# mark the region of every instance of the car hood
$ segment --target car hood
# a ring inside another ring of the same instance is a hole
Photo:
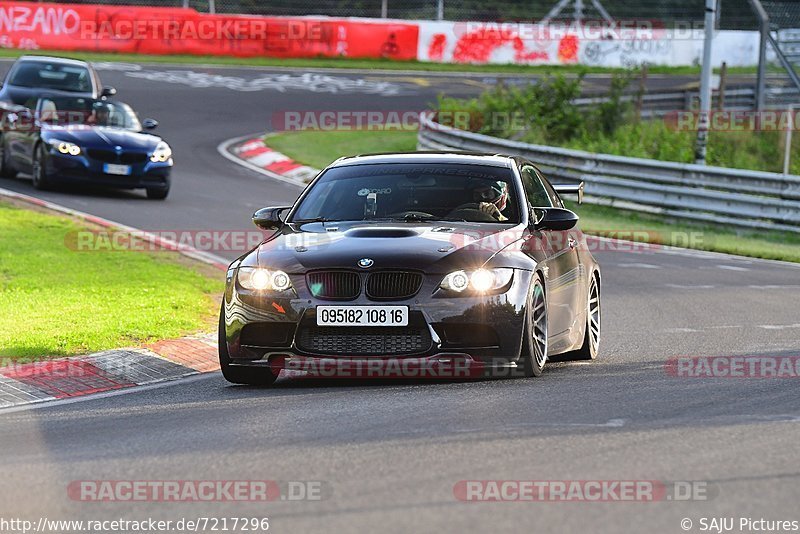
[[[249,256],[244,259],[243,264],[257,264],[291,273],[301,273],[311,269],[330,268],[357,269],[359,260],[366,258],[372,260],[371,268],[380,269],[395,268],[421,270],[431,273],[446,273],[454,269],[480,267],[500,250],[510,245],[522,236],[522,227],[496,224],[437,222],[424,223],[308,223],[300,225],[290,224],[265,241]]]
[[[119,146],[129,150],[153,151],[161,139],[157,136],[116,128],[81,125],[67,127],[51,126],[43,131],[43,136],[73,143],[86,147],[96,147]]]

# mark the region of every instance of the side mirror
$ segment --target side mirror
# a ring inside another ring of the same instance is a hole
[[[568,209],[552,207],[550,208],[533,208],[531,215],[531,225],[533,229],[540,230],[568,230],[574,228],[579,219],[578,215]]]
[[[106,86],[102,88],[101,97],[108,97],[116,95],[117,91],[114,87],[110,86]]]
[[[156,128],[159,124],[157,120],[150,118],[145,118],[141,123],[143,128],[147,130],[151,130]]]
[[[290,207],[267,207],[258,210],[253,214],[252,219],[253,223],[258,227],[264,230],[276,230],[283,226],[283,222],[279,215],[284,211],[290,209]]]

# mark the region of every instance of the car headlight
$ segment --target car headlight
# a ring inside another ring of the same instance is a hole
[[[81,154],[81,148],[77,145],[73,143],[68,142],[57,139],[52,139],[48,142],[61,154],[76,156]]]
[[[474,293],[487,293],[501,289],[507,286],[513,275],[513,269],[509,268],[497,268],[493,269],[479,269],[470,272],[462,270],[452,272],[445,276],[439,287],[445,290],[458,293],[462,293],[468,290]]]
[[[284,291],[291,288],[291,281],[289,277],[285,272],[278,270],[270,270],[259,267],[240,267],[237,272],[237,279],[239,284],[244,288],[248,290],[261,291]]]
[[[151,162],[164,162],[168,161],[172,157],[172,153],[171,149],[167,143],[163,141],[159,142],[150,158]]]

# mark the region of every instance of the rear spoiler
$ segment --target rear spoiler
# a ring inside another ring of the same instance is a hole
[[[583,200],[584,192],[584,188],[585,184],[582,180],[579,184],[561,184],[553,185],[554,190],[560,195],[577,195],[578,203],[581,204]]]

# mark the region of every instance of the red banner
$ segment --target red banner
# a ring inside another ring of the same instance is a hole
[[[416,59],[419,29],[416,24],[360,20],[304,17],[293,18],[203,14],[191,9],[104,5],[19,2],[0,2],[0,47],[9,48],[157,54],[224,55],[228,56],[317,57],[387,58],[402,60]]]

